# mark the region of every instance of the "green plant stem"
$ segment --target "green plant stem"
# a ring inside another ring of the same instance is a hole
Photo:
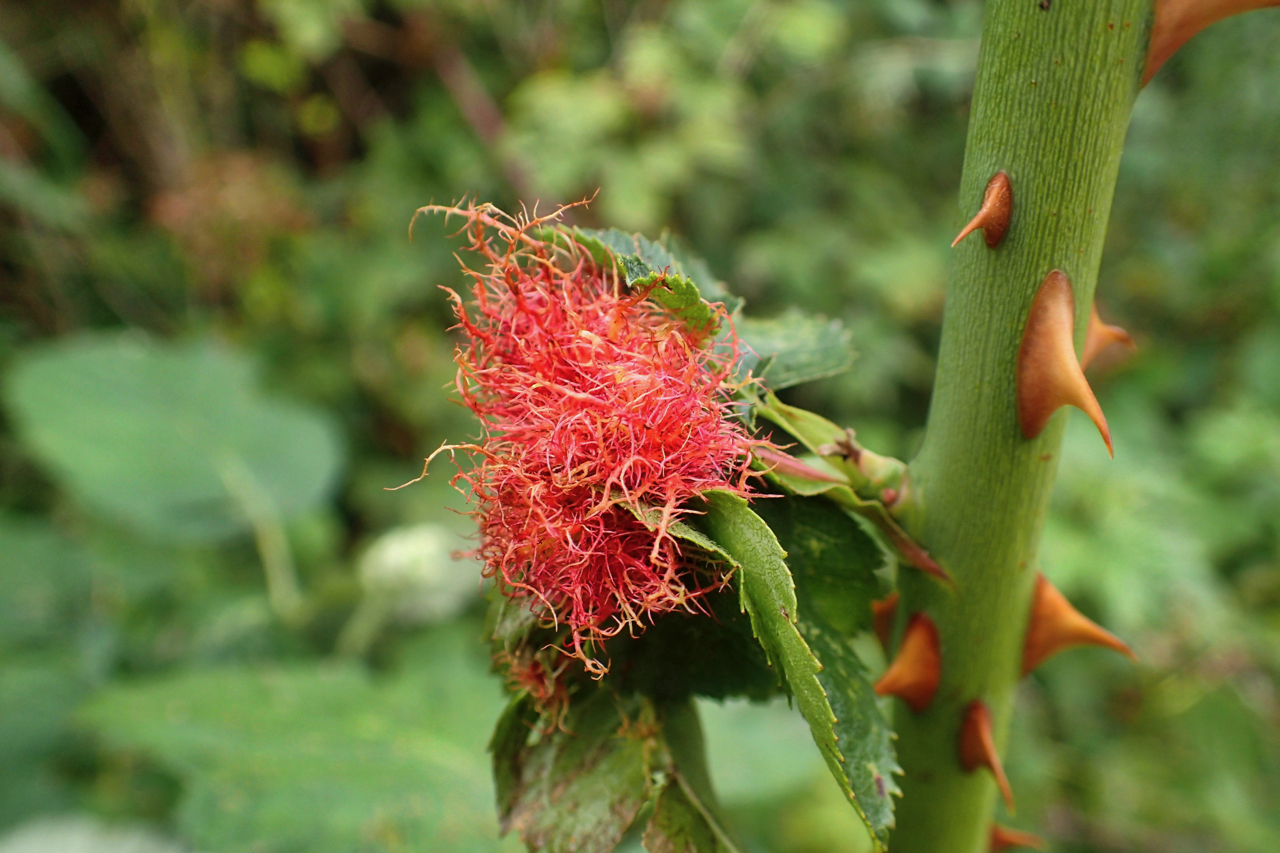
[[[988,0],[956,228],[976,212],[988,180],[1000,169],[1010,174],[1014,217],[1002,243],[993,251],[975,234],[955,248],[950,269],[939,363],[925,443],[909,469],[908,488],[915,507],[904,520],[909,530],[957,581],[954,591],[912,572],[904,572],[899,624],[912,612],[928,611],[939,628],[943,662],[940,688],[928,710],[916,716],[899,702],[895,711],[904,793],[892,842],[893,853],[977,853],[985,850],[997,792],[990,772],[964,772],[956,754],[963,709],[974,699],[985,700],[992,713],[997,744],[1003,749],[1020,669],[1021,649],[1037,565],[1037,551],[1057,467],[1066,414],[1061,410],[1034,441],[1022,437],[1016,410],[1016,360],[1029,308],[1042,281],[1053,268],[1064,270],[1074,285],[1077,351],[1083,345],[1123,143],[1145,56],[1152,14],[1152,0],[1051,0]]]
[[[290,627],[298,627],[304,620],[304,603],[285,528],[276,504],[241,458],[229,454],[219,465],[224,485],[232,497],[240,506],[253,529],[256,543],[263,566],[270,606],[281,622]]]

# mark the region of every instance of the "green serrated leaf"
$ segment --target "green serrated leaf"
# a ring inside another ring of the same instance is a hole
[[[607,689],[595,689],[571,707],[563,728],[547,733],[520,756],[520,779],[501,825],[504,832],[516,829],[531,850],[549,853],[611,853],[653,793],[653,772],[668,767],[669,759],[660,738],[652,704],[642,697],[620,699]]]
[[[723,843],[712,824],[687,794],[686,789],[677,778],[670,781],[660,792],[654,804],[654,809],[643,835],[643,847],[650,853],[728,853],[734,849]]]
[[[732,557],[713,540],[691,525],[680,521],[670,521],[667,526],[667,532],[675,538],[691,543],[703,551],[721,557],[729,563],[733,563]],[[663,509],[655,507],[639,506],[624,502],[620,505],[628,510],[635,518],[643,523],[651,530],[657,530],[663,518]]]
[[[741,498],[726,492],[707,492],[707,513],[700,519],[706,532],[737,560],[743,604],[751,615],[753,627],[771,659],[781,667],[798,705],[833,776],[872,833],[877,850],[884,850],[892,816],[889,796],[895,788],[890,775],[896,768],[891,751],[887,761],[879,750],[864,755],[854,737],[865,732],[888,735],[888,729],[869,728],[870,717],[863,700],[869,701],[875,714],[879,713],[868,684],[866,692],[856,680],[862,666],[847,645],[847,637],[835,633],[816,613],[804,616],[803,628],[797,624],[799,606],[786,554],[771,528]],[[807,639],[811,638],[826,657],[827,671]],[[852,723],[838,719],[835,707],[846,717],[853,715]],[[798,540],[795,545],[803,550],[805,543]]]
[[[773,393],[768,393],[763,400],[753,400],[753,405],[758,414],[781,427],[798,440],[812,453],[818,454],[818,448],[824,445],[841,441],[847,434],[845,430],[833,422],[815,413],[782,403]]]
[[[564,244],[567,239],[571,239],[590,253],[595,263],[603,267],[611,267],[620,271],[629,287],[642,289],[652,287],[651,298],[692,329],[711,334],[718,327],[718,315],[707,302],[708,295],[697,282],[684,273],[685,265],[663,245],[636,234],[629,234],[616,230],[542,228],[536,234],[539,239]],[[728,296],[716,282],[712,289],[719,295]],[[700,264],[695,268],[705,275],[705,265]]]
[[[676,851],[680,853],[737,853],[737,847],[728,834],[712,788],[701,721],[696,707],[691,701],[664,705],[663,732],[672,760],[672,780],[656,800],[653,815],[643,837],[648,851]]]
[[[800,607],[800,621],[819,619],[848,637],[872,628],[871,601],[879,596],[880,587],[877,572],[883,568],[885,557],[883,549],[843,510],[828,500],[808,497],[791,497],[758,502],[754,510],[768,524],[788,552],[787,562],[795,584]]]
[[[520,782],[523,770],[524,749],[532,729],[537,722],[538,714],[529,695],[523,691],[513,696],[496,723],[488,748],[492,756],[495,791],[499,821],[505,825],[515,804],[520,791]]]
[[[704,612],[686,613],[678,611],[662,615],[639,636],[619,635],[606,643],[605,652],[611,663],[609,682],[624,691],[636,691],[662,701],[684,700],[694,695],[717,699],[741,696],[761,701],[776,695],[781,689],[779,674],[771,668],[763,649],[753,636],[749,618],[741,611],[737,594],[731,590],[708,594],[699,600]]]
[[[703,298],[695,284],[690,280],[682,276],[659,272],[650,274],[635,281],[635,287],[642,288],[655,285],[649,296],[687,326],[705,333],[713,333],[719,325],[719,316]]]
[[[738,318],[734,326],[739,338],[749,352],[745,353],[742,362],[744,370],[758,367],[758,374],[769,388],[775,391],[806,382],[839,374],[852,366],[855,355],[851,345],[851,334],[841,322],[790,310],[781,316],[772,319]]]
[[[879,585],[876,574],[883,564],[883,551],[859,525],[835,505],[821,498],[794,498],[762,502],[758,511],[786,548],[799,602],[798,628],[824,669],[817,676],[830,702],[837,721],[834,727],[845,776],[872,831],[883,841],[893,823],[892,794],[899,792],[892,775],[900,772],[892,744],[893,734],[881,711],[867,671],[850,644],[854,634],[872,628],[871,600],[878,595]]]
[[[697,613],[673,612],[662,616],[640,636],[620,635],[609,642],[605,650],[613,664],[610,678],[618,682],[621,689],[634,690],[660,700],[683,700],[692,695],[721,699],[740,695],[761,701],[778,693],[779,675],[772,671],[760,645],[753,641],[751,626],[731,592],[714,592],[703,597],[699,603],[706,612]],[[701,557],[736,568],[736,561],[716,542],[689,523],[675,521],[668,524],[667,533],[691,546]],[[624,505],[638,519],[654,530],[662,520],[662,509]],[[691,648],[699,649],[695,656],[685,653]]]
[[[729,293],[724,284],[714,277],[705,262],[692,256],[674,239],[668,238],[661,242],[652,241],[641,235],[626,233],[618,230],[574,229],[574,237],[594,254],[597,245],[610,251],[622,266],[629,284],[634,284],[652,274],[666,272],[690,281],[705,300],[724,304],[730,315],[741,308],[742,300]]]
[[[723,551],[731,555],[738,567],[738,575],[743,607],[750,616],[754,632],[775,664],[782,666],[790,682],[791,671],[785,667],[787,656],[795,651],[781,625],[794,625],[797,603],[792,580],[785,562],[785,553],[768,527],[750,508],[746,500],[729,492],[711,490],[703,494],[707,510],[700,520],[702,526]],[[806,664],[802,653],[793,662],[798,673]]]

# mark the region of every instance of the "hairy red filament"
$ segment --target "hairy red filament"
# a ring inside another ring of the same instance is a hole
[[[481,533],[479,554],[508,597],[528,598],[548,623],[569,627],[566,649],[598,677],[607,667],[592,657],[592,645],[623,630],[640,631],[659,613],[698,608],[697,599],[728,582],[725,570],[694,554],[668,532],[671,524],[688,515],[690,500],[713,488],[746,495],[752,452],[761,445],[731,415],[729,393],[738,346],[733,334],[714,346],[706,328],[690,329],[650,298],[661,279],[646,289],[629,290],[610,264],[600,264],[563,231],[550,243],[531,228],[546,221],[507,219],[489,207],[437,210],[466,217],[471,249],[484,257],[486,269],[474,272],[469,301],[451,292],[464,343],[457,351],[457,389],[464,403],[480,418],[485,434],[473,468],[457,474],[469,487]],[[731,322],[721,308],[720,324]]]

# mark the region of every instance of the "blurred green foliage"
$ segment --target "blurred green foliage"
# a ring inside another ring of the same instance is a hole
[[[501,704],[480,652],[476,566],[446,556],[467,546],[468,521],[442,475],[393,494],[439,442],[475,431],[444,389],[453,376],[444,287],[462,283],[439,217],[405,230],[417,206],[467,197],[541,209],[600,193],[571,216],[578,226],[673,232],[764,317],[798,307],[844,320],[861,355],[852,371],[792,390],[789,399],[853,426],[872,449],[909,457],[924,421],[941,310],[946,243],[962,218],[955,199],[982,5],[971,0],[371,0],[0,0],[0,827],[79,810],[143,821],[199,850],[498,850],[483,739]],[[1088,650],[1058,657],[1024,684],[1008,766],[1021,805],[1016,824],[1041,830],[1058,850],[1280,850],[1280,137],[1280,11],[1263,11],[1216,25],[1177,55],[1138,99],[1098,291],[1102,314],[1139,338],[1137,357],[1100,361],[1093,378],[1116,438],[1114,464],[1072,426],[1042,557],[1046,571],[1080,606],[1135,645],[1140,668]],[[794,713],[778,706],[704,706],[714,777],[750,850],[860,851],[866,841]],[[0,849],[114,849],[112,829],[73,822],[29,824]]]

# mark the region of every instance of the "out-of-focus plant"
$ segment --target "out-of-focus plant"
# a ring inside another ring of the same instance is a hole
[[[612,851],[634,823],[648,850],[736,851],[711,790],[691,696],[759,696],[768,682],[738,646],[746,642],[797,704],[840,789],[867,826],[874,848],[904,851],[975,851],[1044,846],[1039,837],[992,822],[996,794],[1012,814],[1015,797],[1001,759],[1017,682],[1063,650],[1094,644],[1137,658],[1125,643],[1076,610],[1039,569],[1039,550],[1070,405],[1087,414],[1113,456],[1112,432],[1083,370],[1115,343],[1135,346],[1127,331],[1102,322],[1092,300],[1129,113],[1139,90],[1190,35],[1217,19],[1261,5],[1132,1],[1094,9],[1052,10],[1008,1],[987,6],[962,189],[981,204],[951,245],[965,243],[952,266],[929,428],[911,465],[869,452],[849,429],[778,400],[768,385],[778,361],[807,361],[824,346],[798,327],[747,347],[765,382],[731,369],[744,342],[732,326],[714,342],[730,311],[698,299],[693,268],[643,238],[548,228],[549,217],[508,219],[487,206],[440,211],[461,216],[480,265],[469,301],[453,296],[466,345],[457,352],[457,390],[482,423],[483,443],[442,447],[472,453],[477,467],[457,473],[475,503],[486,573],[497,580],[491,627],[495,661],[515,693],[491,741],[502,829],[517,831],[532,851]],[[852,642],[872,626],[895,656],[873,689]],[[743,433],[759,416],[799,444],[795,456]],[[599,121],[579,144],[597,148],[622,117],[587,108]],[[864,523],[906,572],[879,577],[885,564]],[[753,488],[734,474],[747,466],[772,488]],[[564,89],[565,104],[590,103],[591,90]],[[876,694],[898,699],[891,724]],[[732,581],[738,606],[716,602]],[[622,673],[607,680],[616,647]]]
[[[443,561],[475,546],[445,475],[391,494],[442,441],[474,438],[475,423],[439,389],[453,378],[448,308],[434,284],[461,287],[447,241],[403,238],[408,215],[425,200],[490,199],[507,209],[541,198],[539,210],[601,192],[572,225],[672,231],[750,302],[757,340],[785,341],[803,310],[826,314],[801,340],[841,322],[860,352],[854,370],[780,391],[782,401],[858,427],[859,442],[906,459],[916,452],[925,420],[983,6],[968,0],[674,0],[668,3],[488,2],[0,2],[0,677],[0,827],[73,808],[153,820],[198,849],[391,848],[410,838],[435,851],[496,849],[479,725],[498,713],[497,686],[465,639],[480,636],[477,565]],[[1134,358],[1104,352],[1090,373],[1119,454],[1110,464],[1078,423],[1069,428],[1041,555],[1045,572],[1079,607],[1134,645],[1141,668],[1093,651],[1055,657],[1019,685],[1006,764],[1024,825],[1063,849],[1275,849],[1278,578],[1276,460],[1267,451],[1279,408],[1276,230],[1276,12],[1266,11],[1218,23],[1173,56],[1137,98],[1100,275],[1101,313],[1139,340]],[[866,850],[855,814],[822,771],[802,717],[772,704],[696,699],[725,816],[748,848],[790,851]],[[150,443],[109,439],[131,419],[97,406],[128,385],[127,376],[87,387],[69,355],[107,347],[168,371],[143,400]],[[459,792],[441,812],[378,788],[378,767],[401,749],[429,757],[413,788]],[[275,508],[253,519],[209,458],[184,459],[187,446],[241,459]],[[315,808],[325,791],[298,798],[299,781],[328,771],[352,808]],[[281,417],[288,428],[252,447],[233,423]],[[279,764],[245,757],[272,741],[309,759]],[[874,677],[882,670],[878,643],[862,633],[854,644]],[[301,706],[334,708],[329,724],[289,725]],[[13,842],[70,837],[66,832],[37,823]],[[335,678],[317,678],[335,655],[362,658]],[[36,406],[22,374],[45,368]],[[455,702],[473,713],[465,726],[440,713]],[[355,691],[363,715],[325,698]],[[240,402],[224,411],[214,401],[230,385]]]

